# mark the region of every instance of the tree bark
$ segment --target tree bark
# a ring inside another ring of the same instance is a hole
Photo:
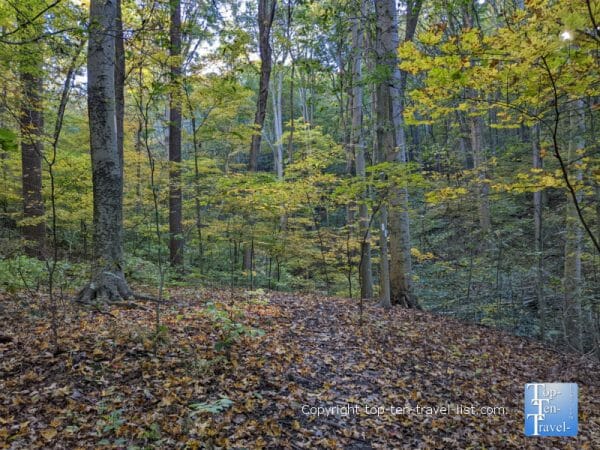
[[[486,170],[485,154],[483,146],[483,118],[480,116],[469,117],[469,122],[471,142],[471,147],[473,159],[474,169],[477,175],[478,181],[478,212],[479,222],[481,230],[484,235],[489,233],[491,229],[491,225],[489,201],[489,186],[486,180],[487,177]]]
[[[125,104],[124,95],[125,71],[125,63],[124,42],[122,16],[121,0],[116,0],[115,40],[115,96],[116,118],[117,142],[117,146],[121,168],[121,172],[123,172],[124,164],[124,108]]]
[[[394,144],[389,142],[393,137],[389,130],[390,122],[389,91],[384,81],[379,81],[376,85],[372,97],[372,111],[375,118],[374,143],[374,160],[378,163],[385,161],[386,148]],[[388,247],[388,211],[385,199],[381,199],[382,203],[380,209],[380,229],[379,242],[380,256],[379,279],[379,293],[380,305],[386,308],[392,307],[390,292],[390,275]],[[381,64],[381,42],[379,29],[376,30],[375,44],[377,59],[377,65]],[[385,177],[380,175],[382,179]]]
[[[381,114],[386,115],[382,108],[387,108],[387,120],[383,120],[385,137],[383,143],[387,161],[393,161],[404,165],[407,161],[407,152],[402,113],[404,93],[402,89],[402,81],[397,56],[397,49],[399,44],[398,29],[398,19],[395,0],[376,1],[378,46],[380,62],[387,70],[386,78],[380,82],[384,84],[386,94],[382,96]],[[391,303],[408,307],[419,307],[413,292],[411,280],[410,229],[408,211],[408,192],[405,184],[391,186],[389,209],[390,254],[390,281]]]
[[[362,25],[362,19],[366,14],[365,0],[360,1],[360,16],[353,20],[352,31],[352,45],[353,49],[352,76],[353,83],[352,90],[352,116],[351,143],[354,154],[356,175],[362,182],[366,179],[366,168],[363,126],[363,115],[362,62],[362,53],[364,49],[364,31]],[[360,256],[359,276],[360,282],[361,298],[373,298],[373,284],[368,209],[366,202],[367,198],[367,192],[363,191],[360,196],[359,205],[359,222]]]
[[[115,96],[115,40],[114,33],[116,14],[116,1],[92,0],[90,7],[90,19],[87,72],[88,76],[88,108],[92,170],[93,194],[93,257],[92,280],[79,294],[78,299],[85,302],[100,299],[114,301],[129,297],[131,292],[125,280],[123,268],[122,236],[123,232],[122,213],[122,201],[123,179],[117,143]]]
[[[543,220],[542,197],[542,190],[533,192],[534,224],[534,233],[536,260],[537,260],[536,269],[536,292],[538,312],[540,323],[540,339],[545,342],[546,336],[546,303],[543,291]],[[543,162],[540,152],[539,133],[540,133],[539,124],[535,124],[531,129],[532,159],[534,169],[543,169]]]
[[[271,72],[272,62],[272,50],[270,44],[270,35],[276,7],[277,0],[258,0],[259,51],[261,60],[261,70],[257,102],[257,106],[254,123],[256,128],[255,133],[252,137],[249,162],[249,172],[255,172],[258,168],[258,159],[260,152],[262,133],[266,112],[268,93],[268,89]]]
[[[282,106],[283,72],[281,70],[276,73],[276,84],[274,83],[272,90],[273,125],[274,129],[274,160],[275,172],[279,180],[283,180],[283,143],[282,139],[283,133]]]
[[[569,194],[567,198],[566,217],[564,272],[563,280],[564,296],[564,311],[565,337],[568,345],[583,352],[582,329],[581,280],[581,252],[583,233],[575,207],[573,199]],[[569,163],[574,162],[575,177],[580,183],[582,179],[582,172],[581,165],[578,161],[578,152],[584,149],[585,144],[584,140],[585,126],[584,108],[583,101],[579,100],[574,103],[574,110],[570,112],[570,130],[568,154]],[[581,194],[577,193],[578,201],[581,202]]]
[[[43,117],[42,102],[43,82],[40,73],[42,69],[42,63],[41,58],[36,61],[24,61],[21,66],[21,80],[23,92],[23,99],[20,118],[21,140],[23,215],[25,223],[22,228],[22,233],[26,242],[24,249],[29,256],[42,258],[45,250],[46,232],[45,211],[42,192],[43,128]]]
[[[385,309],[392,307],[391,294],[390,271],[388,253],[388,231],[387,227],[388,217],[387,206],[382,203],[380,217],[381,222],[380,225],[380,248],[381,252],[380,271],[380,303]]]
[[[184,245],[182,233],[182,203],[181,180],[181,127],[182,123],[181,100],[181,10],[180,0],[170,0],[170,48],[169,46],[171,84],[169,112],[169,236],[170,264],[175,267],[181,267],[183,263],[183,255]]]
[[[262,131],[264,124],[267,106],[269,82],[271,74],[272,62],[272,50],[270,44],[270,35],[276,7],[277,0],[258,0],[259,51],[261,62],[261,71],[259,83],[259,89],[254,123],[255,127],[255,132],[252,137],[249,157],[248,172],[256,172],[258,169],[258,160],[260,152],[262,137]],[[253,251],[250,245],[246,244],[244,249],[243,262],[243,270],[252,270],[253,266]]]
[[[470,139],[473,162],[473,166],[478,180],[477,195],[478,213],[480,228],[483,235],[487,235],[491,230],[491,224],[489,200],[489,185],[487,181],[486,160],[483,131],[484,125],[483,117],[473,109],[470,114],[467,120],[469,128]],[[471,7],[465,3],[463,6],[463,22],[465,27],[471,28],[475,26],[481,31],[479,24],[474,23],[473,11]],[[477,92],[473,89],[467,89],[467,95],[472,98],[477,98]],[[471,60],[470,65],[476,65],[475,61]]]

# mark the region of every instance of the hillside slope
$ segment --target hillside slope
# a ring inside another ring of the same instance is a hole
[[[162,306],[162,324],[156,337],[153,304],[144,309],[112,309],[112,316],[91,311],[68,311],[61,323],[61,353],[50,353],[48,324],[40,318],[39,308],[44,299],[1,298],[0,381],[0,448],[354,448],[421,448],[425,449],[474,448],[593,448],[593,442],[600,442],[600,365],[568,355],[537,342],[422,312],[399,310],[385,311],[371,304],[366,306],[363,326],[359,326],[357,301],[295,294],[182,290],[172,291],[170,300]],[[579,383],[579,435],[575,438],[528,438],[523,435],[524,383],[538,381]]]

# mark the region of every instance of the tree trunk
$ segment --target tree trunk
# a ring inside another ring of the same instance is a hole
[[[279,180],[283,180],[283,143],[282,139],[283,133],[282,106],[283,72],[281,70],[276,73],[276,79],[277,83],[273,85],[272,99],[273,115],[274,137],[275,141],[274,146],[274,163],[276,175]]]
[[[534,191],[533,196],[534,220],[534,230],[535,250],[537,263],[536,268],[536,292],[538,312],[540,323],[540,339],[545,342],[546,336],[546,303],[543,291],[543,231],[542,198],[542,191]],[[539,124],[535,124],[531,129],[532,155],[534,169],[543,169],[543,162],[540,154],[539,133]]]
[[[200,144],[198,141],[198,129],[196,125],[196,118],[190,104],[192,131],[194,158],[194,175],[195,205],[196,225],[196,229],[198,241],[198,256],[200,273],[203,273],[204,261],[204,250],[203,246],[201,205],[200,201],[201,197],[199,164],[199,154]]]
[[[271,28],[275,13],[277,0],[258,0],[259,51],[261,60],[261,70],[257,102],[257,106],[254,123],[255,125],[255,133],[252,137],[249,162],[249,171],[253,172],[257,171],[261,143],[262,133],[266,112],[269,81],[271,73],[272,59],[272,52],[270,44],[270,36]]]
[[[478,215],[481,230],[483,234],[488,234],[491,229],[491,225],[489,201],[489,186],[486,180],[487,176],[486,171],[485,155],[483,145],[483,118],[480,116],[469,117],[469,122],[471,141],[471,147],[473,159],[474,169],[477,175],[478,181]]]
[[[363,127],[363,116],[362,112],[363,104],[362,73],[362,53],[364,49],[364,33],[362,25],[362,19],[366,14],[366,7],[365,2],[361,0],[360,9],[360,17],[353,20],[352,31],[353,62],[352,67],[352,116],[351,143],[354,153],[356,176],[363,182],[366,178],[366,168]],[[366,202],[367,198],[367,192],[363,191],[360,196],[359,205],[359,223],[360,257],[359,276],[360,282],[361,298],[373,298],[373,284],[368,209]]]
[[[93,257],[92,280],[79,294],[79,301],[91,301],[97,298],[112,301],[130,297],[131,292],[124,278],[123,267],[122,236],[123,232],[122,213],[122,201],[123,179],[117,144],[115,97],[115,42],[114,31],[116,15],[116,2],[97,0],[92,0],[90,7],[90,19],[87,72],[88,78],[88,108],[92,170],[93,194]]]
[[[387,228],[388,216],[387,207],[384,203],[381,207],[381,212],[380,217],[381,221],[380,228],[380,248],[381,252],[380,261],[380,304],[385,308],[390,308],[392,305],[391,299],[390,278],[390,271],[388,255],[388,246],[387,242],[388,238],[388,232]]]
[[[45,211],[42,193],[43,125],[43,116],[41,95],[43,90],[43,81],[39,73],[42,69],[42,63],[41,58],[35,61],[26,61],[22,63],[21,72],[21,80],[23,92],[23,100],[20,119],[21,139],[22,174],[23,216],[25,223],[22,228],[22,233],[25,240],[25,252],[30,256],[41,258],[44,254],[46,237]]]
[[[182,267],[183,261],[182,211],[181,172],[181,127],[182,123],[181,102],[181,9],[180,0],[170,0],[170,62],[171,86],[169,110],[169,218],[169,238],[170,264],[175,267]]]
[[[378,54],[381,64],[387,68],[388,78],[380,82],[384,84],[385,89],[380,108],[387,108],[387,119],[383,121],[385,135],[389,135],[382,140],[387,161],[393,161],[403,164],[407,162],[406,138],[403,125],[403,97],[402,82],[396,54],[399,43],[398,30],[398,20],[395,0],[376,1],[377,18]],[[408,193],[406,184],[391,186],[389,215],[390,251],[391,256],[390,267],[390,290],[392,303],[408,307],[417,307],[418,303],[414,297],[411,280],[410,229],[408,211]],[[386,115],[382,109],[381,114]]]
[[[125,72],[125,60],[123,32],[122,15],[121,0],[116,0],[117,13],[115,24],[115,94],[116,119],[117,141],[117,146],[121,169],[123,173],[124,163],[124,94]]]
[[[477,195],[478,213],[480,228],[483,235],[487,235],[491,230],[491,225],[489,201],[489,184],[487,183],[486,162],[483,137],[484,122],[483,118],[474,108],[470,113],[467,120],[469,129],[471,149],[473,162],[473,167],[478,180]],[[465,3],[462,5],[463,15],[463,27],[470,28],[476,27],[481,32],[479,22],[476,23],[473,16],[472,5]],[[468,97],[477,98],[477,91],[473,89],[467,89],[466,93]],[[474,66],[474,60],[469,63]]]
[[[259,83],[259,90],[257,100],[257,106],[254,123],[255,127],[255,134],[253,134],[251,143],[248,168],[249,172],[256,172],[258,169],[258,160],[260,152],[262,136],[262,131],[266,114],[269,82],[271,73],[272,63],[272,50],[270,44],[270,34],[276,8],[277,0],[258,0],[259,51],[261,60],[261,71]],[[251,245],[246,244],[244,248],[243,265],[243,270],[252,270],[252,265],[253,258]]]
[[[286,34],[288,41],[289,48],[288,49],[291,61],[290,82],[289,95],[290,125],[287,145],[288,159],[288,164],[293,164],[293,145],[294,123],[294,87],[295,65],[295,58],[292,49],[292,39],[291,30],[293,15],[293,0],[288,0],[287,7],[287,21],[286,25],[287,27]]]
[[[389,142],[392,138],[392,134],[388,131],[390,122],[389,117],[390,110],[389,105],[389,92],[385,82],[379,81],[375,87],[372,97],[372,113],[375,118],[374,143],[374,160],[378,163],[385,161],[385,156],[386,148],[394,144]],[[389,263],[388,246],[388,212],[385,198],[382,201],[380,212],[380,234],[379,238],[380,256],[379,291],[380,303],[384,308],[391,308]],[[377,64],[380,65],[381,45],[380,34],[377,29],[375,44],[377,52]],[[382,180],[385,177],[381,175]]]
[[[582,331],[581,278],[581,251],[583,232],[572,196],[567,196],[566,218],[564,274],[563,280],[564,296],[564,317],[565,337],[568,345],[583,352]],[[584,137],[585,129],[584,106],[582,101],[578,100],[574,105],[574,110],[570,112],[570,130],[568,154],[569,165],[574,162],[575,177],[580,182],[582,178],[582,171],[580,162],[575,162],[579,156],[578,152],[584,149]],[[581,202],[580,193],[578,193],[578,201]]]

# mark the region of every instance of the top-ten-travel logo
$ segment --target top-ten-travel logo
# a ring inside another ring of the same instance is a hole
[[[525,436],[576,436],[578,431],[578,387],[576,383],[530,383],[525,385]]]

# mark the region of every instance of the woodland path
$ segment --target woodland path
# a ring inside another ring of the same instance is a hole
[[[62,319],[61,339],[63,351],[55,356],[48,349],[49,328],[39,309],[44,297],[16,296],[2,298],[2,333],[11,340],[0,344],[0,448],[383,448],[461,449],[468,448],[593,448],[592,442],[600,442],[600,366],[586,359],[545,350],[539,342],[420,311],[384,310],[372,304],[365,305],[364,324],[359,327],[357,301],[304,294],[235,292],[178,288],[170,291],[170,300],[164,305],[156,358],[154,354],[153,311],[112,309],[114,317],[87,311],[69,311]],[[579,383],[579,437],[571,439],[547,438],[538,441],[523,436],[523,384],[535,381],[569,381]],[[266,333],[259,337],[243,337],[227,351],[216,351],[214,344],[223,337],[222,326],[206,315],[204,305],[210,300],[247,329],[260,328]],[[505,408],[492,415],[482,415],[480,407]],[[219,411],[215,406],[223,396],[233,402]],[[338,414],[315,416],[317,406]],[[450,411],[426,411],[426,407],[450,407]],[[393,414],[389,407],[404,408],[401,414]],[[350,405],[354,410],[335,409]]]

